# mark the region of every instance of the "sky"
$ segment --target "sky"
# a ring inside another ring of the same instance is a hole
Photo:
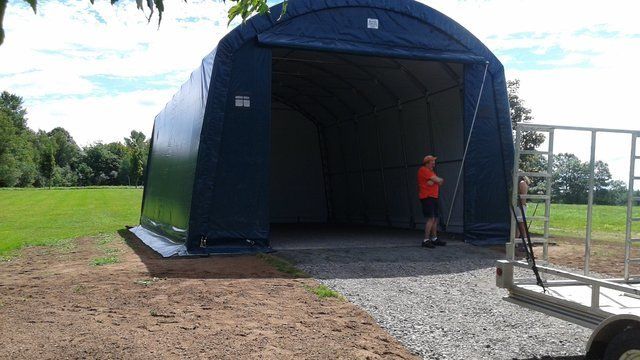
[[[121,0],[112,7],[109,1],[97,0],[93,6],[87,1],[41,1],[36,15],[24,1],[11,0],[7,6],[4,23],[6,39],[0,50],[0,88],[23,97],[31,129],[48,130],[61,125],[68,130],[80,145],[102,142],[120,141],[134,129],[150,134],[154,118],[224,34],[234,28],[226,26],[228,5],[216,0],[200,1],[165,0],[166,11],[159,29],[156,14],[149,23],[133,1]],[[520,95],[532,110],[536,123],[640,130],[640,118],[636,106],[640,71],[635,66],[640,63],[640,26],[636,17],[640,12],[640,0],[594,1],[590,0],[420,0],[464,26],[494,52],[505,68],[507,79],[521,79]],[[596,158],[608,162],[615,177],[624,180],[628,177],[630,139],[626,136],[598,136]],[[585,160],[589,159],[590,134],[559,132],[554,143],[554,152],[573,152]]]

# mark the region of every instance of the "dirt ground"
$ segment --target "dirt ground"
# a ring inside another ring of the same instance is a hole
[[[280,272],[256,256],[231,256],[188,259],[162,259],[135,239],[128,236],[126,242],[118,237],[106,245],[99,239],[83,237],[67,248],[27,248],[18,258],[0,264],[0,359],[95,358],[170,359],[175,358],[258,359],[338,359],[417,358],[375,323],[369,315],[347,301],[334,298],[321,298],[307,289],[318,285],[313,279],[295,278]],[[119,263],[96,266],[90,263],[106,255],[118,254]]]
[[[625,251],[623,243],[618,243],[593,240],[591,246],[589,267],[591,272],[608,275],[614,277],[622,278],[624,275],[624,261]],[[553,239],[558,245],[549,245],[548,249],[550,265],[562,265],[573,269],[580,270],[584,269],[585,261],[584,263],[585,245],[583,239],[563,238]],[[630,267],[630,275],[640,275],[640,264],[633,264]],[[535,246],[534,251],[537,258],[542,258],[542,246]],[[636,249],[632,251],[632,258],[640,258],[640,249]]]

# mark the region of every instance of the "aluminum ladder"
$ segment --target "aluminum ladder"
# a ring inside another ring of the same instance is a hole
[[[640,279],[640,274],[630,274],[630,264],[640,264],[640,257],[632,257],[632,250],[635,248],[634,244],[640,244],[640,238],[634,238],[633,223],[640,222],[640,218],[634,218],[634,205],[640,202],[640,196],[636,196],[635,191],[634,182],[640,180],[640,175],[636,174],[636,168],[635,163],[640,157],[637,153],[637,143],[638,133],[633,133],[632,136],[630,166],[628,190],[627,213],[625,244],[624,278],[627,282],[633,279],[636,280]]]
[[[523,199],[528,200],[544,200],[544,214],[536,216],[527,216],[527,220],[529,224],[533,221],[544,223],[544,230],[542,236],[532,237],[531,240],[533,244],[543,244],[543,251],[541,264],[548,264],[549,225],[551,202],[552,174],[553,166],[553,155],[554,129],[551,127],[522,124],[518,124],[515,128],[516,134],[514,154],[514,165],[512,195],[512,205],[517,208],[518,189],[519,177],[526,176],[532,178],[544,178],[544,194],[528,194],[519,196]],[[544,150],[521,149],[521,140],[524,131],[547,133],[547,137],[548,149]],[[546,167],[546,171],[536,172],[530,172],[520,171],[521,155],[535,155],[546,156],[547,162]],[[517,224],[516,220],[512,214],[511,219],[511,224],[510,241],[507,245],[507,258],[512,260],[515,259],[515,243],[521,241],[515,238],[515,231]]]

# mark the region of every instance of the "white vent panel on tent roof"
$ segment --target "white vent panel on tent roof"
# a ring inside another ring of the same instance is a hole
[[[235,107],[241,107],[250,108],[251,106],[251,101],[249,96],[235,96]]]

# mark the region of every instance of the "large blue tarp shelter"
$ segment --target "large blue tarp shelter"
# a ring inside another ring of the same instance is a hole
[[[271,9],[270,15],[255,16],[226,35],[155,119],[146,178],[140,227],[133,229],[139,237],[164,255],[225,251],[259,250],[268,248],[271,223],[356,223],[418,229],[424,225],[416,190],[416,173],[424,154],[438,155],[437,173],[446,179],[440,196],[443,218],[452,213],[447,231],[464,234],[465,241],[481,244],[505,243],[510,225],[508,185],[513,162],[513,146],[506,84],[502,64],[480,41],[458,23],[430,7],[411,0],[290,0],[282,18],[280,5]],[[467,150],[456,198],[453,192]]]

